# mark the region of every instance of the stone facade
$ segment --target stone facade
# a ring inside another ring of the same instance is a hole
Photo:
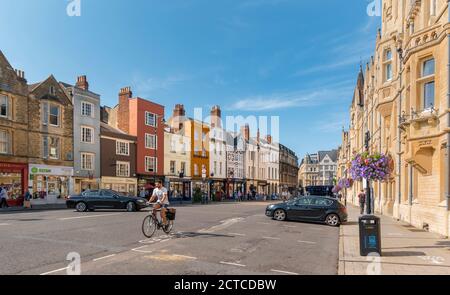
[[[291,193],[295,193],[299,186],[298,179],[299,164],[297,155],[290,149],[284,145],[280,144],[280,183],[281,191],[288,191]]]
[[[392,169],[391,177],[383,183],[372,183],[371,188],[376,211],[410,223],[414,226],[449,236],[449,126],[450,122],[449,103],[449,67],[449,26],[447,1],[441,0],[424,1],[383,1],[382,29],[377,36],[374,56],[359,73],[353,101],[350,110],[350,130],[344,132],[339,161],[339,177],[348,176],[349,163],[354,154],[362,152],[367,148],[372,153],[379,152],[392,157]],[[363,184],[356,181],[352,188],[347,191],[348,201],[356,202],[356,196]]]

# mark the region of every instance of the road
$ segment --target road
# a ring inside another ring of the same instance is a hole
[[[161,232],[153,239],[145,239],[141,232],[141,222],[148,212],[133,213],[112,211],[100,211],[85,213],[79,213],[69,210],[17,212],[11,213],[0,213],[0,274],[31,274],[64,275],[68,266],[67,255],[73,252],[79,253],[81,260],[81,274],[159,274],[192,275],[293,274],[309,275],[318,274],[337,274],[339,229],[318,224],[285,222],[278,222],[264,216],[266,203],[228,203],[203,206],[183,206],[177,208],[177,218],[174,230],[171,235],[166,235]]]

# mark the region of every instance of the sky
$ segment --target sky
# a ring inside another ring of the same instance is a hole
[[[80,0],[81,16],[69,16],[66,9],[75,0],[0,0],[0,48],[14,67],[23,70],[29,83],[40,82],[52,74],[60,81],[74,83],[78,75],[87,75],[91,90],[101,95],[102,105],[117,105],[119,88],[131,86],[133,94],[166,106],[166,117],[170,116],[175,104],[184,104],[189,116],[194,116],[194,108],[203,108],[205,117],[213,105],[220,105],[225,116],[262,117],[279,116],[280,141],[302,157],[307,153],[336,148],[340,145],[342,128],[348,126],[348,113],[361,61],[365,64],[374,52],[376,32],[381,22],[380,17],[369,16],[366,11],[372,0],[134,0]],[[253,136],[257,130],[251,130]]]

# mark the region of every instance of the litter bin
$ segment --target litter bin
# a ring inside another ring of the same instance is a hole
[[[380,218],[372,215],[366,215],[359,218],[360,240],[360,256],[367,256],[370,254],[375,253],[381,256],[382,252],[381,249],[381,231]]]

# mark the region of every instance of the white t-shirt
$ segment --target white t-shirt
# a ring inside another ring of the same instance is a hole
[[[153,192],[152,196],[156,196],[158,200],[158,201],[162,201],[164,194],[168,195],[168,192],[166,188],[162,187],[161,189],[157,188],[154,189]],[[169,202],[168,197],[167,197],[163,204],[169,205]]]

